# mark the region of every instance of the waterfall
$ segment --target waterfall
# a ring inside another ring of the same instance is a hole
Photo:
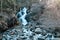
[[[25,18],[27,14],[27,8],[25,7],[21,10],[20,8],[20,10],[17,14],[17,16],[19,16],[18,20],[22,22],[22,25],[26,25],[28,23],[26,19]]]
[[[24,32],[21,32],[25,35],[23,36],[19,36],[22,38],[26,37],[26,40],[30,40],[30,38],[28,37],[33,36],[33,40],[43,39],[42,40],[44,39],[49,40],[51,39],[52,40],[54,39],[54,36],[52,34],[48,33],[47,32],[45,36],[41,35],[43,34],[38,34],[32,35],[35,33],[33,32],[29,29],[26,28],[26,26],[28,23],[26,19],[25,18],[27,15],[27,8],[25,7],[21,10],[20,8],[20,10],[17,14],[19,22],[20,21],[21,21],[23,26],[22,27],[22,31]],[[41,31],[41,30],[40,29],[40,31]],[[45,31],[45,30],[44,29],[44,31]],[[50,36],[51,36],[51,37],[50,38]]]

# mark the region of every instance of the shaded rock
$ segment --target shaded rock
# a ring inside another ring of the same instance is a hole
[[[55,38],[60,38],[60,33],[56,32],[54,35]]]
[[[7,24],[5,21],[0,21],[0,32],[3,32],[8,29]]]
[[[21,39],[26,39],[28,38],[24,36],[20,36]]]
[[[46,39],[38,38],[38,40],[44,40]]]
[[[16,18],[14,17],[9,20],[8,19],[4,20],[0,20],[0,32],[3,32],[12,27],[19,24]]]
[[[42,23],[41,22],[37,22],[36,25],[42,25]]]
[[[7,20],[8,27],[13,27],[13,26],[18,24],[17,21],[18,20],[14,17],[9,20]]]

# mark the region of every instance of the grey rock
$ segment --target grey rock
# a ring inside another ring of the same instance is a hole
[[[38,28],[36,28],[35,30],[35,34],[36,33],[38,34],[42,32],[42,29]]]
[[[41,10],[41,6],[43,6],[38,3],[33,3],[31,7],[31,12],[36,13],[40,12]]]

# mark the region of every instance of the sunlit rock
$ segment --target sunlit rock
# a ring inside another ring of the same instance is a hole
[[[43,31],[39,28],[36,28],[35,31],[35,33],[39,34],[40,33]]]

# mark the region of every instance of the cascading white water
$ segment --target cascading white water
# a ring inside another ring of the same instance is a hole
[[[22,22],[22,25],[26,25],[28,23],[26,19],[25,18],[27,14],[27,8],[25,7],[17,13],[17,17],[19,15],[21,16],[17,19],[20,19],[18,20]]]

